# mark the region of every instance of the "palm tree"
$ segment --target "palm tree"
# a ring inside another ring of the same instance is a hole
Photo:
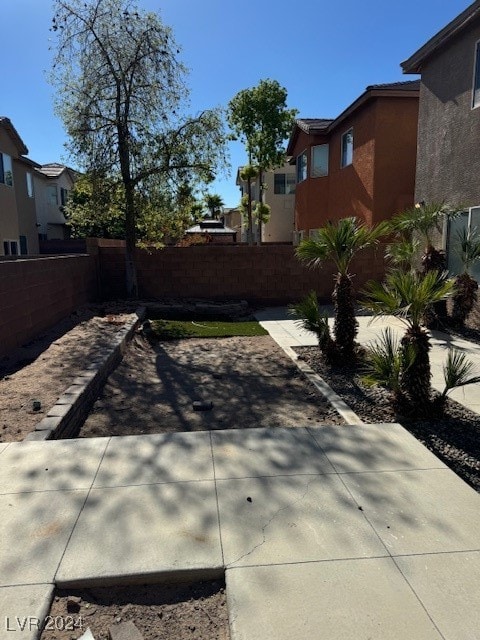
[[[449,297],[453,290],[453,282],[446,278],[445,272],[441,273],[435,269],[422,275],[411,270],[407,272],[395,271],[388,274],[384,283],[370,281],[366,286],[362,306],[376,315],[393,315],[402,319],[407,327],[400,344],[401,356],[404,364],[401,374],[401,391],[411,404],[411,408],[421,413],[426,411],[430,405],[431,386],[430,381],[431,377],[429,351],[431,347],[428,334],[422,326],[422,320],[427,308],[435,303]]]
[[[464,271],[455,278],[455,292],[453,296],[452,319],[455,325],[463,326],[477,299],[478,282],[470,275],[471,268],[480,258],[480,233],[475,229],[471,230],[463,229],[458,235],[458,247],[457,252],[463,265]]]
[[[354,217],[339,220],[337,224],[329,223],[318,231],[314,237],[303,240],[296,249],[296,254],[299,259],[312,267],[320,267],[330,258],[335,264],[338,272],[335,278],[335,283],[332,298],[334,303],[335,315],[334,327],[335,345],[340,355],[349,357],[353,356],[358,326],[355,316],[354,297],[352,281],[352,276],[349,272],[350,263],[355,255],[360,251],[377,244],[379,239],[386,232],[386,223],[381,223],[375,227],[370,228],[360,222]]]
[[[446,268],[446,257],[444,251],[435,247],[434,236],[442,234],[443,222],[448,217],[454,215],[454,212],[450,212],[444,203],[433,203],[429,204],[421,203],[395,216],[390,220],[390,229],[396,234],[398,242],[392,245],[393,262],[400,260],[402,255],[407,260],[410,253],[410,268],[413,268],[413,263],[420,241],[424,241],[424,248],[421,258],[422,272],[426,273],[433,270],[443,272]],[[447,320],[447,310],[445,301],[440,301],[435,305],[425,310],[425,324],[429,327],[434,327]]]
[[[295,322],[306,330],[315,333],[317,337],[320,350],[328,363],[332,363],[335,359],[336,353],[335,344],[330,334],[330,330],[328,322],[328,314],[322,312],[319,306],[317,295],[315,291],[311,291],[304,299],[290,307],[290,313],[299,319]]]
[[[207,194],[205,197],[205,203],[207,208],[210,212],[212,219],[216,219],[221,212],[224,205],[224,202],[221,196],[217,194]]]

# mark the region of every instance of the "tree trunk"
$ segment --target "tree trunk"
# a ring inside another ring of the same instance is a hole
[[[356,320],[354,302],[352,283],[349,275],[343,275],[337,274],[336,281],[332,297],[335,309],[335,316],[334,331],[336,347],[341,355],[349,357],[353,356],[358,324]]]
[[[126,212],[126,251],[125,255],[126,263],[126,285],[127,297],[135,299],[138,298],[138,286],[135,259],[136,234],[135,223],[134,189],[131,183],[125,186]]]
[[[455,280],[455,292],[453,297],[452,320],[453,324],[457,326],[463,326],[468,316],[475,305],[477,298],[478,282],[467,273],[462,274],[457,276]]]
[[[263,190],[263,171],[260,166],[258,175],[259,187],[259,204],[263,204],[264,195]],[[260,216],[258,222],[258,239],[257,244],[261,247],[262,239],[262,221]]]
[[[247,241],[249,246],[253,246],[253,230],[252,209],[251,186],[251,179],[249,176],[247,180],[248,195],[247,212],[248,220],[247,237]]]
[[[431,347],[428,334],[420,327],[410,327],[401,340],[401,347],[405,354],[404,359],[405,363],[409,361],[408,355],[406,353],[407,349],[413,348],[414,354],[413,362],[402,371],[401,387],[409,402],[411,409],[421,416],[427,415],[430,405],[431,383],[431,375],[429,355],[429,351]]]

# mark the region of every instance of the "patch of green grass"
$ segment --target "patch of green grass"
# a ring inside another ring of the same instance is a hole
[[[268,335],[268,332],[256,321],[233,322],[227,321],[206,321],[202,320],[194,321],[162,320],[153,320],[151,323],[154,332],[158,339],[163,340],[170,340],[199,337],[212,338],[240,336],[259,336]]]

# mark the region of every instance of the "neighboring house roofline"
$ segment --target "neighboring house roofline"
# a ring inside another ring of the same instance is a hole
[[[331,134],[342,122],[369,101],[376,98],[393,97],[409,98],[419,96],[420,82],[419,80],[371,85],[367,86],[365,92],[361,95],[336,118],[332,120],[324,119],[302,119],[296,120],[294,128],[287,147],[287,155],[291,156],[301,130],[310,135]]]
[[[4,127],[17,148],[20,156],[28,154],[28,149],[13,125],[10,119],[4,116],[0,116],[0,126]]]
[[[17,162],[21,162],[21,163],[26,165],[33,169],[38,169],[41,165],[27,157],[22,156],[14,159]]]
[[[74,182],[79,174],[77,171],[65,165],[58,163],[47,163],[49,164],[37,165],[35,168],[36,170],[42,177],[53,180],[58,179],[66,171],[73,182]]]
[[[476,0],[454,19],[429,40],[411,56],[401,64],[403,72],[407,74],[417,74],[421,73],[423,65],[432,55],[447,44],[456,36],[471,24],[480,19],[480,0]]]

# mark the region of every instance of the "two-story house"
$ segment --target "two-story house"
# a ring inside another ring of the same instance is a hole
[[[271,243],[292,242],[294,229],[294,211],[296,176],[296,169],[288,162],[281,167],[263,172],[264,196],[264,201],[270,208],[270,216],[268,222],[261,226],[261,242]],[[242,196],[248,192],[248,183],[240,178],[240,168],[237,173],[236,185],[239,186]],[[251,187],[252,200],[259,201],[259,184],[258,180],[252,180]],[[253,237],[256,243],[259,239],[258,226],[254,223]],[[243,220],[241,239],[246,242],[246,224]]]
[[[32,254],[39,254],[35,208],[34,176],[35,164],[26,157],[28,150],[12,123],[7,117],[0,117],[0,255],[9,256]]]
[[[331,222],[354,215],[371,226],[414,204],[414,190],[418,110],[419,81],[411,81],[368,86],[366,91],[335,119],[297,119],[286,150],[296,167],[295,228],[302,236]]]
[[[38,224],[38,231],[42,240],[63,240],[69,238],[69,231],[64,214],[64,208],[71,190],[75,181],[76,171],[60,163],[51,163],[37,166],[35,174],[35,184],[37,188],[36,207],[36,213]]]
[[[451,223],[445,234],[444,245],[448,252],[450,267],[455,273],[460,267],[453,247],[458,230],[467,227],[480,229],[480,0],[477,0],[429,40],[401,65],[406,74],[421,74],[416,181],[415,200],[429,202],[445,202],[455,207],[465,207],[464,213]],[[480,279],[480,266],[477,266],[475,275]]]

